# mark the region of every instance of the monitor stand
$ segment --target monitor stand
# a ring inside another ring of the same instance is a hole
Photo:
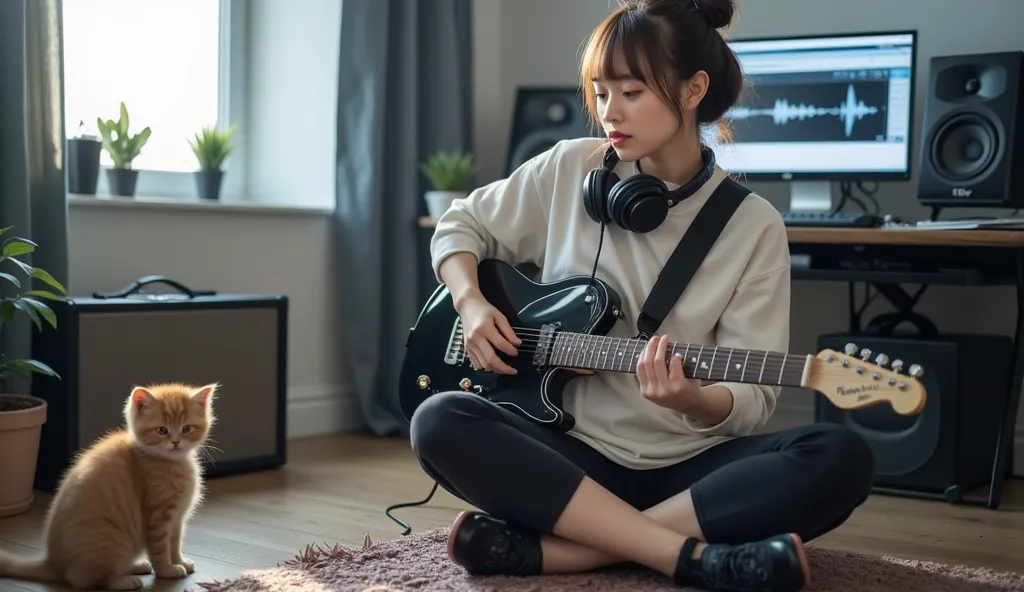
[[[831,181],[793,181],[791,185],[791,191],[789,212],[831,212],[833,208],[832,190]]]

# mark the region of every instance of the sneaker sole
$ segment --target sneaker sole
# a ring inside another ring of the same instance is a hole
[[[454,563],[458,564],[454,555],[454,545],[456,538],[456,536],[463,520],[473,512],[469,510],[464,510],[458,514],[450,530],[447,542],[447,550],[450,560]]]
[[[789,535],[794,542],[804,580],[803,586],[805,587],[811,584],[811,575],[809,566],[805,552],[804,545],[801,537],[795,533],[790,533]]]

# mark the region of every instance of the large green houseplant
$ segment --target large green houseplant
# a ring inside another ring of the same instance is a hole
[[[0,352],[0,476],[0,516],[9,516],[23,512],[30,508],[34,498],[33,489],[42,426],[46,420],[47,406],[44,400],[26,394],[6,393],[7,380],[16,377],[28,377],[34,373],[60,378],[54,370],[40,360],[12,358]],[[34,252],[38,245],[28,239],[6,236],[14,227],[0,228],[0,335],[22,313],[35,325],[37,330],[42,330],[44,322],[56,329],[57,321],[54,311],[46,304],[46,300],[62,301],[67,292],[63,285],[43,269],[28,264],[18,258]],[[45,289],[33,288],[33,279],[45,284]]]
[[[132,168],[133,161],[138,157],[151,135],[151,129],[147,126],[136,134],[131,133],[129,116],[125,103],[121,101],[118,121],[97,118],[97,123],[102,139],[102,146],[109,154],[114,164],[113,168],[107,169],[108,181],[112,195],[125,196],[131,196],[135,194],[139,171]]]

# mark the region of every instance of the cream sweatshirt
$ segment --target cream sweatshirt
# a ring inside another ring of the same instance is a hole
[[[430,246],[435,278],[444,259],[457,252],[472,252],[478,259],[497,258],[511,263],[532,262],[542,270],[542,282],[591,273],[601,228],[587,216],[581,198],[584,175],[600,166],[606,143],[603,139],[583,138],[563,141],[519,167],[507,178],[482,186],[454,204],[438,221]],[[786,228],[776,208],[754,192],[744,200],[658,332],[677,342],[787,352],[790,321],[790,260]],[[719,425],[708,425],[642,398],[635,374],[599,372],[574,379],[565,391],[564,406],[578,420],[570,433],[614,461],[631,468],[650,469],[677,463],[727,439],[749,434],[768,420],[776,407],[781,388],[724,382],[734,398],[731,413]],[[717,166],[713,176],[701,189],[669,210],[668,218],[656,231],[638,235],[608,224],[596,275],[620,293],[624,315],[609,334],[628,338],[637,335],[636,317],[663,267],[692,220],[726,174]],[[615,170],[621,179],[639,172],[634,162],[620,162]]]

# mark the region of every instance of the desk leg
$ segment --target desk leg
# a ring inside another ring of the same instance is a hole
[[[998,435],[987,507],[997,509],[999,505],[1003,484],[1008,471],[1007,465],[1014,445],[1017,417],[1019,410],[1022,385],[1024,380],[1024,319],[1024,249],[1015,249],[1016,305],[1016,325],[1013,346],[1013,352],[1003,418]]]

